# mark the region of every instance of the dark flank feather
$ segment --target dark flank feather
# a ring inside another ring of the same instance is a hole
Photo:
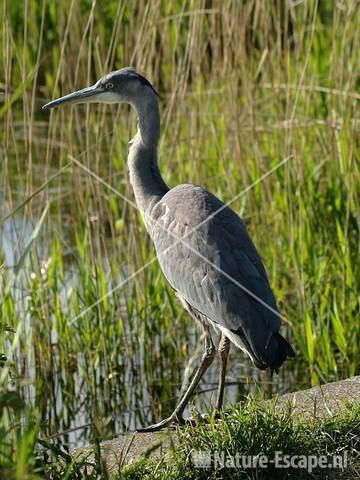
[[[151,233],[158,255],[161,267],[168,281],[184,300],[221,330],[225,329],[231,334],[230,339],[235,343],[242,343],[256,365],[260,368],[278,369],[287,356],[295,356],[289,343],[278,333],[281,323],[276,303],[262,260],[249,236],[245,227],[239,216],[212,194],[199,186],[188,184],[177,186],[164,195],[153,211],[158,221],[152,226]],[[171,231],[190,245],[191,250],[181,243],[164,253],[167,247],[175,242],[174,238],[163,229],[171,225]],[[250,296],[244,289],[252,292],[255,296]],[[211,216],[221,208],[220,212]],[[191,221],[188,219],[191,211]],[[200,257],[194,252],[200,252]],[[200,224],[199,228],[193,229]],[[232,282],[230,276],[236,283]]]

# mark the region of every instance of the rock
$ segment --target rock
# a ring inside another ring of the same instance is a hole
[[[151,456],[154,458],[164,457],[174,445],[176,438],[174,434],[174,430],[166,430],[158,432],[135,432],[123,434],[111,440],[104,441],[100,443],[101,454],[101,458],[104,465],[109,473],[114,473],[121,467],[137,460],[142,456]],[[72,452],[72,457],[76,458],[82,462],[86,461],[91,470],[94,463],[94,447],[91,446],[77,449]]]
[[[340,412],[346,403],[355,405],[360,402],[360,375],[349,379],[313,387],[309,389],[283,395],[277,398],[277,408],[281,410],[287,408],[290,402],[296,415],[302,415],[306,418],[315,418],[320,419]],[[123,466],[139,459],[141,455],[146,455],[160,458],[167,454],[176,440],[173,430],[150,433],[129,433],[101,443],[101,455],[108,471],[113,472]],[[78,449],[72,454],[83,459],[87,457],[88,462],[93,464],[93,447],[86,447],[82,449]]]
[[[329,415],[333,415],[337,413],[343,408],[346,403],[355,404],[360,402],[360,375],[349,379],[313,387],[309,389],[286,394],[279,397],[277,401],[277,406],[281,409],[286,407],[290,402],[294,408],[296,414],[302,415],[307,418],[316,418],[320,419]]]

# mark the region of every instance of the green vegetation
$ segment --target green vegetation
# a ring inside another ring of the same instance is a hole
[[[161,273],[138,212],[121,197],[133,199],[126,166],[128,142],[136,127],[134,114],[128,108],[93,105],[42,113],[41,107],[48,99],[93,83],[98,77],[115,68],[132,65],[146,74],[160,92],[163,126],[160,153],[161,170],[170,186],[185,182],[200,183],[227,202],[237,196],[230,206],[243,216],[266,265],[282,313],[288,320],[283,329],[298,354],[296,360],[288,363],[270,386],[266,374],[257,372],[235,349],[231,352],[230,378],[238,382],[233,398],[239,401],[255,381],[268,393],[294,389],[358,374],[360,365],[359,283],[360,180],[359,163],[359,78],[360,20],[357,1],[295,2],[177,0],[92,2],[85,0],[46,0],[18,2],[4,0],[0,8],[1,59],[0,64],[1,132],[0,219],[0,476],[7,478],[38,478],[46,461],[62,457],[66,464],[68,446],[109,438],[117,432],[156,420],[171,412],[181,384],[183,370],[199,335],[176,301]],[[305,451],[326,451],[328,435],[319,433],[313,443],[304,426],[294,427],[290,421],[289,446],[298,433]],[[184,432],[184,456],[192,447],[206,445],[206,428],[193,435]],[[344,432],[335,442],[346,442],[357,412],[344,417]],[[53,478],[66,478],[60,463],[54,466]],[[261,417],[254,407],[234,407],[235,418],[248,408]],[[232,433],[243,450],[241,435]],[[214,444],[221,440],[212,434]]]
[[[272,406],[260,407],[255,401],[245,405],[237,405],[221,416],[220,422],[216,422],[212,415],[208,423],[199,423],[195,426],[185,428],[179,432],[176,448],[166,459],[142,459],[134,465],[123,469],[117,478],[133,480],[140,479],[164,480],[169,479],[232,479],[287,478],[290,473],[292,478],[314,478],[314,474],[329,478],[340,478],[342,473],[358,475],[360,455],[360,408],[345,410],[340,416],[329,418],[320,422],[297,420],[290,409],[281,413]],[[270,460],[267,469],[255,465],[253,469],[245,468],[234,468],[231,464],[231,456],[240,466],[242,461],[244,466],[248,460],[240,460],[242,456],[255,456],[264,455],[275,462],[276,456],[275,451],[282,459],[279,464],[286,462],[285,455],[327,456],[328,461],[334,455],[344,459],[345,468],[329,468],[325,471],[321,468],[315,468],[309,474],[305,468],[298,468],[295,460],[293,469],[279,470]],[[202,452],[210,454],[211,464],[209,468],[195,467]],[[224,452],[224,457],[215,455]]]

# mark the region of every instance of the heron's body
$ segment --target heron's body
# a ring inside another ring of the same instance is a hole
[[[281,324],[274,297],[261,258],[252,242],[240,217],[215,196],[201,187],[193,184],[183,184],[169,189],[162,178],[158,166],[156,150],[152,144],[148,147],[141,141],[141,129],[139,134],[132,140],[128,160],[130,176],[137,204],[142,214],[149,233],[154,243],[162,270],[166,278],[187,310],[197,314],[201,319],[222,332],[238,347],[245,351],[259,368],[279,368],[288,350],[282,351],[278,333]],[[157,123],[157,109],[148,120]],[[254,294],[250,296],[239,284]],[[260,303],[256,297],[262,300],[269,308]],[[143,128],[147,128],[147,119],[144,121]]]
[[[131,143],[128,161],[130,177],[137,204],[142,214],[148,231],[154,243],[162,271],[183,305],[192,317],[200,321],[208,336],[203,361],[186,394],[171,417],[157,425],[153,429],[161,428],[180,416],[204,372],[214,358],[215,350],[209,335],[209,325],[223,333],[220,348],[221,367],[218,406],[221,408],[227,356],[230,341],[247,353],[258,368],[277,370],[288,356],[294,356],[292,348],[279,333],[281,323],[274,296],[262,261],[239,216],[211,193],[197,185],[185,184],[169,189],[159,171],[157,159],[157,147],[160,131],[160,118],[157,94],[146,80],[132,69],[123,69],[106,76],[94,86],[50,103],[50,107],[76,98],[97,96],[97,100],[111,103],[122,101],[130,103],[137,110],[139,121],[139,131]]]

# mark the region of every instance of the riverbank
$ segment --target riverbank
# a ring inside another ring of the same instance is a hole
[[[247,403],[234,406],[217,420],[210,416],[206,423],[199,417],[197,425],[155,433],[128,433],[112,440],[101,443],[100,448],[101,455],[94,456],[91,446],[76,452],[74,456],[84,462],[85,458],[89,466],[101,458],[98,468],[115,478],[242,478],[241,468],[221,467],[220,461],[225,453],[236,459],[236,454],[253,456],[264,455],[271,459],[280,451],[284,454],[326,456],[330,459],[335,456],[340,463],[345,463],[337,468],[317,469],[316,478],[345,478],[356,478],[360,444],[360,376],[349,379],[318,386],[305,390],[287,394],[266,402],[251,398]],[[207,469],[198,465],[200,455],[206,454],[212,460]],[[242,474],[257,477],[269,472],[258,467]],[[311,473],[303,469],[293,468],[294,478],[304,478]],[[274,473],[274,466],[270,465],[269,470]],[[214,464],[216,455],[219,464]]]

